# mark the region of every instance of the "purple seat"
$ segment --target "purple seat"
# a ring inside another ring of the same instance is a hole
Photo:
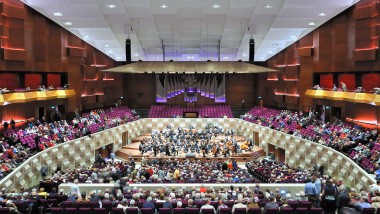
[[[362,212],[362,214],[375,214],[375,208],[364,208]]]
[[[96,208],[100,208],[99,202],[94,201],[90,201],[88,204],[89,208],[93,209]]]
[[[299,207],[302,208],[306,208],[310,209],[312,205],[312,202],[308,201],[302,201],[299,203]]]
[[[153,214],[153,212],[152,208],[142,208],[140,209],[141,213],[142,214]],[[159,208],[162,209],[164,208]]]
[[[107,213],[111,212],[113,206],[112,202],[108,201],[104,202],[102,202],[102,207],[105,208]]]
[[[79,202],[77,203],[76,204],[76,208],[79,208],[77,209],[82,208],[88,208],[88,204],[87,203]]]
[[[76,214],[77,212],[76,208],[69,207],[65,207],[67,208],[64,208],[64,212],[62,213],[67,214]]]
[[[235,208],[235,214],[246,214],[247,210],[246,208]]]
[[[138,212],[138,208],[134,207],[130,208],[127,208],[127,213],[130,214],[138,214],[139,210]],[[151,211],[152,213],[152,209],[151,208],[147,208]],[[141,214],[143,214],[142,211]]]
[[[91,208],[87,208],[81,207],[82,208],[77,208],[77,213],[82,214],[91,214],[92,212],[91,213]]]
[[[104,208],[94,208],[92,214],[106,214],[106,209]]]
[[[261,212],[260,208],[249,208],[247,212],[247,214],[261,214]]]
[[[282,208],[281,209],[281,214],[293,214],[294,213],[294,209],[290,207],[284,207]]]
[[[169,208],[160,208],[158,212],[160,213],[158,214],[170,214],[171,213],[171,209]]]
[[[63,209],[59,207],[53,207],[50,209],[50,213],[53,214],[63,214]]]
[[[113,207],[111,211],[111,214],[124,214],[124,212],[122,208],[117,208]]]
[[[63,201],[60,205],[61,208],[75,208],[75,204],[74,204],[70,201]]]
[[[302,208],[300,207],[295,209],[295,214],[308,214],[308,208]]]
[[[11,214],[9,209],[7,208],[0,208],[0,214]]]
[[[202,213],[200,214],[214,214],[214,209],[208,208],[204,208],[206,209],[202,209]]]
[[[323,213],[323,209],[321,208],[312,208],[309,210],[309,214],[322,214]],[[378,211],[380,210],[379,208]]]
[[[183,208],[174,208],[173,210],[173,214],[185,214],[185,209]]]
[[[268,208],[265,213],[266,214],[279,214],[280,213],[278,208]]]
[[[220,210],[220,214],[232,214],[232,209],[230,208],[221,208]]]
[[[287,203],[289,206],[290,207],[294,209],[296,209],[299,205],[299,201],[288,201]]]
[[[188,208],[187,210],[186,208],[187,214],[199,214],[199,208]]]

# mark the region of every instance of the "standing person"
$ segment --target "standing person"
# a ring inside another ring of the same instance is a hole
[[[316,173],[312,174],[312,180],[315,186],[317,191],[316,196],[316,200],[315,204],[319,209],[320,205],[320,195],[322,190],[322,186],[321,181],[318,177]]]
[[[316,198],[318,197],[317,194],[317,189],[314,183],[313,183],[311,178],[309,176],[306,181],[307,181],[306,185],[305,186],[304,191],[309,201],[312,202],[313,206],[314,208],[315,206]]]
[[[115,154],[116,153],[112,152],[110,154],[111,161],[112,159],[112,165],[114,162],[115,158]]]
[[[75,195],[73,194],[77,195],[80,195],[81,193],[78,185],[79,181],[76,179],[75,178],[74,183],[72,183],[70,187],[70,191],[69,194],[71,195]]]
[[[11,118],[10,123],[12,129],[15,129],[15,122],[13,118]]]
[[[340,186],[339,187],[339,193],[337,197],[336,204],[338,210],[338,214],[342,214],[343,212],[342,208],[345,207],[347,207],[351,201],[351,199],[346,189],[346,186],[342,185]]]
[[[155,142],[153,144],[154,157],[156,157],[157,153],[157,146]]]
[[[336,208],[336,201],[338,194],[337,190],[332,184],[331,180],[327,180],[326,182],[326,186],[323,188],[322,193],[322,208],[324,209],[324,213],[327,214],[335,214]]]
[[[40,170],[40,171],[42,178],[45,178],[48,174],[48,168],[45,164],[43,165],[42,166]]]
[[[345,83],[341,82],[342,89],[343,91],[347,91],[347,88]]]

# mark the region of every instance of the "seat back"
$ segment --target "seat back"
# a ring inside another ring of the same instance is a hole
[[[170,214],[171,210],[170,208],[160,208],[158,212],[160,213],[158,214]]]
[[[302,208],[306,208],[310,209],[312,205],[312,202],[306,201],[302,201],[299,203],[299,207]]]
[[[173,214],[185,214],[185,209],[183,208],[174,208],[173,210]]]
[[[199,214],[199,208],[188,208],[187,210],[187,214]]]
[[[312,208],[309,210],[309,214],[322,214],[323,213],[323,209],[321,208]],[[380,210],[379,208],[378,210]]]
[[[235,214],[246,214],[247,213],[247,209],[245,208],[235,208]]]
[[[104,208],[94,208],[92,212],[92,214],[106,214],[106,209]]]
[[[79,202],[77,204],[76,202],[76,207],[79,208],[87,208],[88,206],[88,204],[87,203]]]
[[[67,208],[64,208],[64,212],[62,213],[67,214],[76,214],[77,212],[76,208],[69,207],[65,207]]]
[[[362,212],[362,214],[375,214],[375,208],[364,208]]]
[[[279,214],[280,213],[278,208],[268,208],[265,213],[268,214]]]
[[[232,214],[232,209],[230,208],[221,208],[220,210],[220,214]]]
[[[247,214],[261,214],[261,212],[260,208],[249,208],[247,212]]]
[[[202,209],[202,213],[200,214],[214,214],[214,209],[208,208],[204,208],[206,209]]]
[[[138,214],[138,208],[134,207],[135,208],[127,208],[127,214]],[[151,210],[153,209],[149,208],[151,212],[153,211]],[[143,214],[143,212],[140,213]]]
[[[107,201],[106,202],[102,202],[102,208],[105,208],[107,213],[111,212],[113,204],[111,203],[113,202]]]
[[[295,214],[308,214],[308,208],[304,208],[300,207],[295,209]]]
[[[113,207],[111,211],[111,214],[124,214],[124,212],[122,208],[117,208]]]
[[[63,209],[59,207],[53,207],[50,209],[50,213],[53,214],[62,214],[63,213]]]
[[[78,213],[81,214],[91,214],[92,212],[91,213],[91,208],[87,208],[81,207],[79,208],[77,208]]]
[[[153,212],[152,208],[141,208],[140,210],[141,214],[153,214]]]
[[[0,214],[11,214],[9,209],[7,208],[0,208]]]
[[[294,213],[294,209],[290,207],[284,207],[282,208],[281,209],[281,214],[293,214]]]

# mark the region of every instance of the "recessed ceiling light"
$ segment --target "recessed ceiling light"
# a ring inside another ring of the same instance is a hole
[[[268,54],[273,54],[273,51],[268,51]]]
[[[111,8],[115,8],[117,6],[113,4],[108,4],[107,7],[113,9]]]
[[[326,13],[322,12],[317,15],[321,16],[326,16]]]
[[[73,24],[70,22],[64,22],[64,25],[71,26]]]
[[[269,9],[273,8],[273,6],[269,4],[268,4],[264,6],[265,8]]]
[[[294,35],[293,35],[291,36],[290,37],[290,38],[295,39],[298,37]]]
[[[242,54],[242,56],[246,56],[246,54]]]
[[[84,40],[85,39],[89,38],[89,36],[87,35],[83,35]]]
[[[114,52],[111,50],[109,51],[107,51],[107,53],[112,54]]]
[[[60,12],[54,12],[53,15],[59,17],[64,15]]]
[[[133,55],[138,56],[140,55],[137,53]]]
[[[104,44],[104,47],[109,47],[109,45],[108,44]]]
[[[120,57],[115,58],[119,60],[123,58],[119,56]]]
[[[163,4],[159,7],[164,8],[166,8],[169,7],[165,4]]]
[[[314,22],[311,22],[307,25],[312,26],[316,25],[315,24]]]
[[[222,7],[218,4],[214,4],[212,7],[216,9]]]
[[[224,57],[224,59],[228,59],[230,57],[225,56],[227,57]]]

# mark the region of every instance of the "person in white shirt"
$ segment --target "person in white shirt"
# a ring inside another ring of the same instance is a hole
[[[117,205],[117,208],[122,208],[124,213],[126,213],[127,207],[128,209],[127,203],[127,199],[124,198],[121,202],[121,203]]]
[[[232,213],[235,213],[235,209],[238,208],[245,208],[247,211],[247,206],[246,205],[241,202],[243,202],[242,198],[238,198],[238,203],[234,205],[232,209]]]
[[[205,209],[211,209],[215,212],[213,213],[216,214],[216,212],[215,208],[211,205],[210,204],[210,200],[208,197],[205,201],[205,203],[200,209],[200,214],[202,214],[202,210]]]

